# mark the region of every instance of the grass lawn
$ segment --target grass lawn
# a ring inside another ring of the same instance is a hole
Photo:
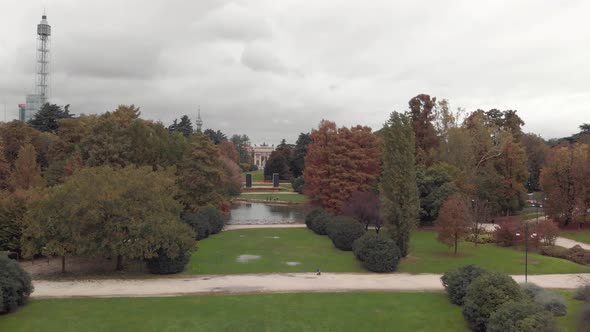
[[[252,174],[252,181],[255,182],[260,182],[264,181],[264,172],[261,168],[260,170],[252,171],[243,173],[243,180],[245,184],[245,174]]]
[[[559,325],[566,331],[576,331],[577,320],[582,309],[584,303],[585,302],[573,299],[573,292],[569,291],[557,291],[557,293],[565,299],[567,306],[567,316],[559,317],[558,320]]]
[[[278,193],[266,194],[242,193],[239,198],[243,199],[268,201],[269,199],[274,201],[297,202],[306,202],[308,198],[304,195],[300,194],[282,194]]]
[[[187,270],[188,274],[228,274],[251,273],[280,272],[314,272],[318,267],[327,272],[364,272],[365,270],[356,259],[351,252],[341,251],[335,248],[329,238],[317,235],[305,228],[298,228],[294,229],[250,229],[226,231],[213,236],[198,243],[198,249],[191,257]],[[254,255],[261,258],[242,263],[236,261],[240,255]],[[301,264],[290,266],[286,262],[297,262]]]
[[[199,242],[197,252],[193,254],[187,270],[188,274],[228,274],[282,272],[313,272],[319,267],[326,272],[366,272],[351,252],[341,251],[335,248],[327,236],[318,236],[306,228],[295,229],[250,229],[226,231]],[[471,242],[460,243],[459,253],[455,256],[452,250],[437,241],[435,232],[417,231],[412,238],[410,255],[399,264],[398,272],[419,273],[443,273],[451,269],[468,264],[475,264],[485,269],[512,274],[524,274],[524,252],[515,249],[499,247],[493,244],[479,245],[476,249]],[[529,274],[573,273],[590,272],[590,268],[569,261],[529,252]],[[241,263],[236,260],[241,255],[253,255],[261,257]],[[290,266],[286,262],[298,262],[301,264]]]
[[[460,242],[457,256],[453,255],[453,249],[437,241],[435,232],[427,231],[418,231],[412,236],[409,256],[399,265],[398,272],[421,273],[443,273],[453,268],[468,264],[475,264],[485,269],[512,274],[524,274],[524,251],[501,247],[491,244],[480,245],[476,248],[472,242]],[[565,260],[529,252],[528,261],[528,274],[546,274],[569,273],[590,272],[590,267],[581,265]]]
[[[26,306],[14,314],[0,316],[0,331],[86,331],[293,331],[432,331],[443,332],[468,331],[459,307],[450,304],[445,293],[314,293],[306,294],[224,295],[215,295],[191,297],[67,299],[33,300]]]
[[[590,229],[585,229],[581,230],[561,230],[559,236],[571,239],[576,241],[585,243],[590,244]]]

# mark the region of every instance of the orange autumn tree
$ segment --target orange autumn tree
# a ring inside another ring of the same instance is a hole
[[[349,199],[353,192],[364,192],[369,191],[376,185],[380,172],[379,139],[372,133],[371,128],[363,126],[357,126],[350,128],[338,128],[334,122],[322,120],[317,130],[313,130],[311,134],[312,142],[309,146],[305,159],[304,177],[305,181],[305,193],[309,198],[312,204],[321,206],[333,213],[340,213],[343,202]]]
[[[458,245],[458,241],[464,238],[469,233],[470,223],[469,209],[464,199],[460,195],[456,194],[448,198],[443,204],[440,209],[437,225],[438,240],[450,247],[454,245],[454,254],[457,254]]]

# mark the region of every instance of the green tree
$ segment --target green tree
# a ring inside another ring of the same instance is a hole
[[[305,156],[307,152],[309,144],[312,142],[311,135],[308,133],[300,133],[293,150],[293,154],[290,167],[295,178],[302,176],[305,168]]]
[[[223,195],[222,166],[221,161],[213,143],[205,136],[201,134],[196,134],[191,137],[190,143],[177,170],[177,183],[180,190],[178,195],[178,199],[183,205],[185,210],[191,212],[195,212],[201,207],[210,204],[219,208],[225,203]]]
[[[152,171],[151,167],[130,167],[117,169],[104,166],[83,169],[68,178],[64,184],[49,188],[32,201],[25,217],[24,237],[28,256],[39,252],[48,255],[80,255],[117,257],[117,269],[123,269],[123,258],[134,259],[147,259],[157,256],[161,249],[168,257],[173,258],[191,249],[194,243],[194,235],[191,229],[180,222],[181,205],[174,200],[175,184],[175,176],[169,171]]]
[[[382,160],[382,175],[380,185],[381,203],[383,218],[391,237],[396,243],[400,250],[402,257],[407,256],[408,252],[411,232],[417,223],[419,207],[418,189],[416,184],[415,151],[414,133],[412,129],[411,120],[405,115],[393,112],[382,130],[383,143]]]
[[[545,163],[546,157],[549,151],[549,146],[540,136],[533,134],[524,134],[522,137],[522,142],[525,148],[527,157],[527,166],[529,175],[526,186],[530,192],[541,190],[540,185],[540,173]]]
[[[224,134],[219,130],[216,131],[212,129],[208,129],[204,130],[203,134],[211,139],[215,145],[217,145],[228,140],[226,135]]]
[[[292,146],[286,143],[284,138],[277,147],[271,154],[268,160],[265,165],[264,169],[264,173],[265,177],[272,177],[273,173],[278,173],[280,179],[285,180],[291,180],[293,177],[293,175],[290,168],[293,152]]]
[[[6,194],[0,194],[0,251],[4,251],[21,252],[22,223],[26,209],[26,203],[25,198],[22,193]]]
[[[172,132],[179,132],[183,134],[183,136],[188,137],[193,133],[193,128],[192,123],[190,119],[187,115],[183,115],[178,123],[176,119],[175,119],[173,123],[168,129]]]
[[[62,119],[72,118],[74,115],[69,113],[69,105],[66,105],[63,110],[60,106],[53,104],[46,103],[42,107],[28,123],[32,127],[42,132],[46,132],[57,133],[59,126],[59,120]]]
[[[37,154],[34,147],[30,144],[26,144],[20,148],[18,157],[15,162],[13,171],[10,178],[11,187],[15,190],[28,190],[32,188],[43,186],[44,182],[37,162]]]
[[[417,168],[417,185],[419,190],[420,200],[420,220],[422,224],[430,224],[438,218],[438,213],[441,206],[446,199],[453,194],[459,191],[454,181],[458,176],[460,170],[449,164],[442,162],[433,165],[427,169],[420,167]]]
[[[436,118],[436,115],[434,110],[436,103],[436,98],[432,98],[426,94],[421,94],[412,98],[409,102],[409,114],[412,121],[412,125],[415,135],[415,142],[416,146],[415,150],[416,156],[416,163],[420,165],[430,166],[433,162],[434,151],[438,146],[439,141],[433,123]]]
[[[9,190],[10,186],[10,166],[5,157],[4,153],[4,149],[2,140],[0,138],[0,193],[3,191]]]

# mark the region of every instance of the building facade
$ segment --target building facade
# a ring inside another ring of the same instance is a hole
[[[258,168],[259,169],[263,169],[265,166],[271,154],[274,150],[274,145],[270,146],[264,143],[265,144],[263,144],[259,146],[254,146],[253,151],[253,155],[254,163]]]

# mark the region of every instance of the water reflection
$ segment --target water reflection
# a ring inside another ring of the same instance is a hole
[[[304,208],[299,205],[269,205],[261,203],[237,203],[232,206],[231,217],[228,224],[278,224],[303,222],[304,218]]]

